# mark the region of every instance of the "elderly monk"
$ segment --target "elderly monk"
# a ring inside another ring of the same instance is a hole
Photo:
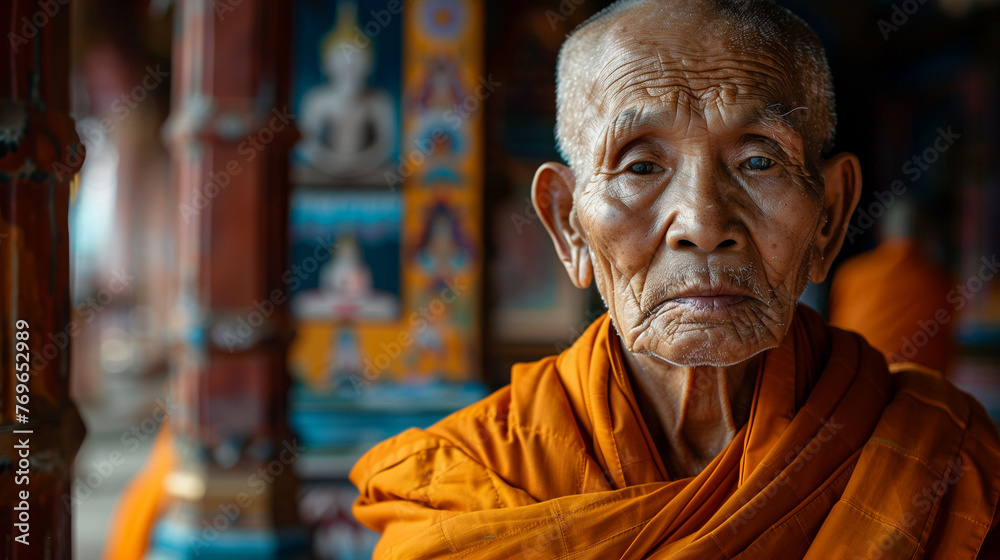
[[[858,158],[850,154],[830,155],[835,116],[830,76],[821,45],[807,26],[784,9],[763,0],[642,0],[615,4],[574,32],[559,54],[557,136],[568,165],[547,162],[535,174],[533,201],[574,284],[582,289],[594,280],[609,309],[565,353],[513,368],[511,385],[425,430],[411,429],[375,447],[356,464],[350,476],[361,492],[353,512],[363,524],[382,533],[375,558],[565,559],[980,558],[988,555],[1000,492],[1000,444],[995,428],[980,405],[939,376],[911,364],[893,367],[858,335],[830,327],[814,311],[795,304],[808,281],[822,282],[842,244],[861,186]]]

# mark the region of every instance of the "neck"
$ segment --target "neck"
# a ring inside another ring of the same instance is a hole
[[[655,357],[634,354],[623,347],[621,351],[641,409],[669,473],[672,478],[684,478],[697,475],[729,444],[742,425],[747,421],[760,361],[759,355],[738,364],[726,367],[700,366],[691,367],[677,366]]]

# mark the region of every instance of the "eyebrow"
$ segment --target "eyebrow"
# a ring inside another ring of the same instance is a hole
[[[780,126],[802,137],[802,123],[795,118],[795,113],[801,111],[809,111],[809,107],[799,106],[789,109],[780,103],[775,103],[766,107],[763,112],[763,118],[758,118],[758,121],[767,124]]]

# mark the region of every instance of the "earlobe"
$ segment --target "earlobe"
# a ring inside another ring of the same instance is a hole
[[[810,276],[813,283],[820,283],[825,279],[834,260],[841,250],[845,237],[853,237],[849,232],[851,218],[860,198],[862,182],[859,159],[852,153],[840,153],[826,160],[822,171],[825,183],[823,215],[825,219],[816,236],[817,257],[813,260]]]
[[[575,178],[570,168],[562,164],[554,162],[547,162],[538,169],[535,175],[532,188],[532,201],[536,211],[553,241],[557,254],[574,285],[580,288],[588,287],[592,279],[592,265],[589,251],[573,212],[573,197],[575,189]]]
[[[571,279],[576,287],[583,289],[588,287],[592,281],[593,271],[589,247],[585,244],[576,248],[577,254],[574,260],[576,264],[575,268],[576,270],[575,274],[571,274]]]

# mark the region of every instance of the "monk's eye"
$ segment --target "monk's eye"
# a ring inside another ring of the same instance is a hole
[[[741,166],[745,169],[752,171],[761,171],[769,169],[774,165],[774,161],[768,158],[760,156],[756,156],[750,158],[743,162]]]
[[[629,167],[629,171],[638,175],[646,175],[662,171],[662,168],[652,162],[644,161],[642,162],[637,162]]]

